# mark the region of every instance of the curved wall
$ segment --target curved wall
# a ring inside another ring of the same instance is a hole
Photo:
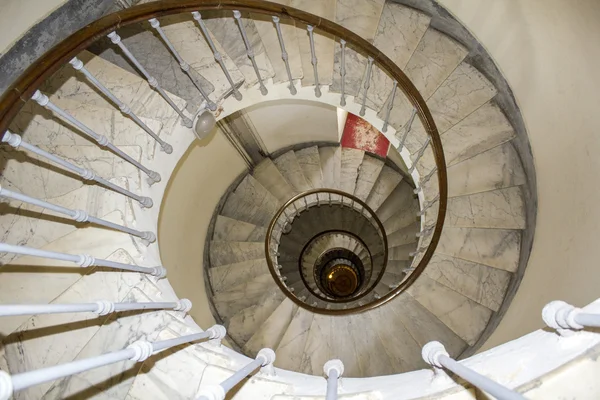
[[[550,300],[561,299],[581,306],[599,297],[600,271],[597,265],[600,258],[600,247],[597,243],[600,233],[600,188],[597,184],[600,159],[597,154],[600,150],[600,97],[597,92],[600,87],[600,48],[596,44],[600,38],[600,2],[593,0],[567,2],[560,0],[506,0],[501,2],[490,0],[439,0],[442,4],[469,28],[491,54],[513,90],[525,122],[534,157],[539,199],[536,232],[528,266],[518,292],[500,325],[481,350],[506,342],[543,326],[541,309]]]

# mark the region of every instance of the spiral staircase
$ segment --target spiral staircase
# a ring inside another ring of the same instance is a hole
[[[507,89],[498,88],[467,60],[469,50],[429,24],[432,16],[392,1],[371,0],[359,3],[347,0],[258,2],[249,1],[150,2],[106,17],[80,31],[38,60],[0,99],[3,164],[0,193],[6,200],[0,220],[5,229],[0,270],[0,399],[104,398],[153,399],[231,398],[274,399],[310,399],[337,396],[336,380],[341,375],[340,399],[407,398],[472,398],[485,395],[473,386],[489,388],[446,361],[472,355],[490,335],[514,296],[530,250],[523,233],[530,229],[528,177],[514,142],[517,135],[496,98]],[[225,325],[202,330],[190,315],[190,301],[180,298],[170,285],[155,236],[168,182],[177,179],[176,167],[195,139],[191,124],[210,112],[221,119],[253,104],[290,98],[307,99],[338,106],[367,120],[384,133],[410,168],[405,174],[391,162],[356,149],[299,143],[294,149],[265,160],[230,185],[214,215],[206,250],[210,262],[189,267],[206,268],[216,320]],[[561,378],[560,366],[580,367],[582,355],[592,357],[599,340],[594,332],[578,332],[565,347],[554,332],[537,331],[512,343],[464,360],[459,363],[531,398],[546,398]],[[142,65],[120,29],[147,20],[143,28],[155,31],[204,101],[199,116],[186,111],[186,99],[164,90],[151,65]],[[85,50],[95,40],[114,47],[140,72],[139,76]],[[516,346],[531,363],[510,370]],[[573,319],[549,325],[560,330],[582,328]],[[445,349],[421,353],[424,345],[433,340],[444,343]],[[537,355],[550,351],[557,355],[540,368]],[[448,368],[468,381],[454,380],[440,369]],[[596,302],[585,309],[589,314],[599,311]],[[325,362],[340,358],[344,366]]]

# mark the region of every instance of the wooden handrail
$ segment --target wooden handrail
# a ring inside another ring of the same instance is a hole
[[[327,33],[343,39],[366,57],[372,57],[375,63],[393,79],[415,109],[424,128],[431,139],[431,144],[437,169],[439,189],[439,209],[436,223],[431,242],[415,270],[399,287],[378,300],[353,311],[364,311],[388,302],[405,290],[418,278],[430,260],[438,244],[442,231],[446,213],[447,201],[447,174],[441,139],[430,111],[421,95],[401,69],[390,59],[369,42],[351,31],[333,22],[297,9],[261,0],[165,0],[138,5],[103,17],[74,33],[55,46],[28,67],[24,73],[9,87],[0,100],[0,132],[5,132],[14,118],[43,82],[74,57],[98,40],[104,39],[107,34],[122,27],[154,18],[183,13],[225,10],[235,10],[288,18],[303,24],[311,25]]]

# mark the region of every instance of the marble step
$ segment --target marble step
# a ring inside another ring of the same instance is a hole
[[[410,261],[404,260],[390,260],[388,259],[386,267],[386,273],[391,273],[397,275],[402,275],[405,273],[402,271],[410,266]]]
[[[277,307],[275,310],[267,319],[253,334],[244,347],[244,353],[254,358],[260,349],[265,348],[277,349],[279,345],[298,309],[297,305],[286,297]]]
[[[340,354],[334,356],[330,344],[333,333],[331,329],[331,319],[332,317],[320,314],[315,314],[312,321],[307,337],[302,356],[302,361],[300,367],[300,372],[317,375],[321,374],[324,363],[333,358],[341,356]]]
[[[303,192],[311,189],[310,184],[306,178],[298,161],[298,159],[294,151],[290,150],[275,159],[274,162],[282,175],[297,193]]]
[[[209,273],[212,289],[216,292],[226,291],[245,282],[247,282],[259,276],[269,273],[267,262],[263,257],[258,259],[243,261],[231,264],[227,264],[215,267],[209,269]]]
[[[311,325],[315,314],[314,314],[303,308],[298,307],[276,348],[276,355],[275,366],[286,370],[299,371],[302,362],[303,354],[301,350],[305,348],[306,343]]]
[[[413,189],[407,182],[401,182],[387,197],[378,209],[377,208],[376,214],[380,221],[385,222],[393,216],[401,213],[400,210],[406,210],[411,209],[413,203],[418,201],[414,198]],[[386,231],[389,235],[392,232]]]
[[[321,162],[318,147],[316,146],[312,146],[304,149],[295,151],[295,154],[302,171],[307,181],[313,190],[323,187],[323,176],[321,168]]]
[[[430,26],[422,37],[417,47],[403,71],[415,86],[425,100],[428,100],[453,72],[468,54],[468,50],[448,36],[434,29]],[[413,108],[404,94],[399,89],[394,99],[393,108],[388,122],[398,131],[397,135],[404,133],[401,129],[409,119]],[[377,115],[381,118],[385,118],[387,110],[385,106]]]
[[[218,41],[225,52],[235,64],[244,77],[246,87],[252,87],[258,83],[258,78],[248,55],[237,21],[234,19],[232,11],[224,11],[213,11],[205,12],[203,19],[207,27],[216,41]],[[258,68],[261,78],[265,80],[274,76],[274,72],[255,24],[246,12],[242,12],[242,21],[249,42],[254,54],[254,58]]]
[[[245,242],[223,241],[216,241],[212,240],[210,244],[210,255],[209,253],[211,267],[217,267],[228,264],[251,260],[264,259],[264,242]]]
[[[445,132],[441,135],[441,137],[447,168],[500,145],[515,137],[514,129],[501,110],[492,99]],[[425,151],[417,166],[418,170],[427,173],[436,165],[431,151]]]
[[[277,286],[272,289],[267,291],[251,306],[240,311],[234,315],[228,320],[227,327],[228,334],[238,345],[243,346],[247,343],[254,334],[277,308],[286,297]],[[250,350],[255,350],[253,346]]]
[[[342,148],[341,159],[340,189],[341,191],[352,194],[355,192],[359,169],[361,163],[362,163],[364,155],[364,151],[350,148]]]
[[[482,264],[510,272],[514,272],[518,269],[521,241],[521,230],[467,228],[444,227],[441,237],[436,250],[436,253],[447,255]]]
[[[377,31],[379,21],[385,0],[370,0],[357,3],[350,0],[338,0],[336,7],[336,15],[335,22],[348,29],[360,36],[364,39],[372,42]],[[348,95],[353,96],[357,94],[364,75],[367,62],[366,58],[350,44],[347,44],[345,54],[345,90]],[[335,49],[333,75],[333,82],[330,87],[330,91],[339,93],[341,89],[341,47],[337,38]]]
[[[366,202],[375,184],[376,183],[384,165],[384,161],[369,155],[365,154],[362,162],[360,166],[354,194],[357,197],[361,200]]]
[[[396,213],[386,220],[383,223],[386,233],[389,235],[407,226],[414,224],[417,218],[417,214],[419,211],[419,207],[418,203],[415,199],[412,203],[405,203],[398,207],[398,211]]]
[[[387,294],[391,289],[388,287],[393,286],[398,286],[399,284],[402,280],[404,276],[404,274],[397,274],[389,272],[389,268],[386,268],[386,271],[382,278],[380,282],[384,285],[385,292],[379,294],[382,295]],[[388,263],[389,265],[389,260]]]
[[[407,290],[408,293],[427,309],[437,317],[454,332],[470,345],[474,345],[477,340],[487,325],[493,313],[489,308],[485,307],[455,291],[422,274]]]
[[[218,215],[215,224],[212,240],[217,241],[234,241],[241,242],[245,241],[252,242],[260,242],[265,240],[266,234],[266,228],[257,226],[246,222],[233,219],[222,215]]]
[[[385,2],[373,42],[376,47],[399,67],[404,70],[411,57],[415,51],[427,29],[431,18],[411,8],[392,2]],[[373,68],[366,103],[369,108],[379,111],[382,107],[390,94],[392,83],[392,79],[375,64]],[[364,91],[364,80],[358,98],[362,102]]]
[[[260,164],[256,166],[252,173],[253,177],[259,182],[282,204],[294,196],[296,193],[293,188],[283,176],[271,159],[265,158]]]
[[[265,273],[245,282],[231,288],[227,291],[220,292],[215,294],[213,301],[220,317],[225,321],[229,320],[232,316],[245,309],[255,304],[263,296],[265,292],[275,289],[276,285],[270,273]]]
[[[384,165],[366,200],[367,205],[374,211],[377,211],[387,198],[401,182],[403,178],[401,174],[400,174],[390,167],[386,165]]]
[[[314,29],[314,41],[315,53],[318,61],[317,66],[319,81],[320,85],[330,85],[332,81],[334,58],[334,46],[335,44],[333,36],[326,34],[318,29]],[[310,86],[315,84],[309,38],[305,24],[296,23],[297,30],[296,31],[303,73],[302,86]],[[322,0],[318,1],[310,0],[289,0],[289,6],[299,9],[329,20],[334,21],[336,12],[336,0]]]
[[[476,228],[521,229],[525,229],[526,220],[525,213],[525,206],[522,191],[520,185],[491,191],[472,194],[448,199],[446,219],[445,222],[446,226]]]
[[[341,147],[337,146],[324,146],[319,148],[319,154],[321,162],[321,169],[323,176],[323,187],[334,189],[339,188],[341,169]]]
[[[363,377],[389,375],[394,373],[395,369],[390,358],[389,349],[390,344],[383,342],[379,335],[378,329],[374,329],[371,325],[373,322],[369,316],[370,312],[352,315],[344,319],[347,321],[347,328],[342,332],[349,332],[353,344],[353,348],[360,372]],[[384,323],[390,323],[386,318]]]
[[[214,59],[212,55],[212,51],[195,20],[192,18],[191,14],[162,17],[160,19],[163,30],[179,54],[191,67],[193,71],[202,76],[214,86],[214,90],[209,97],[215,101],[224,95],[231,87],[218,63]],[[210,33],[218,52],[220,53],[225,65],[231,76],[233,81],[237,84],[243,81],[244,77],[233,61],[225,51],[219,42],[215,40],[214,35]]]
[[[441,284],[494,311],[498,311],[504,299],[505,294],[512,275],[511,273],[503,270],[449,256],[438,254],[434,254],[424,272],[427,276]]]
[[[229,194],[220,214],[230,218],[247,222],[258,226],[267,227],[270,222],[279,208],[279,203],[277,199],[254,178],[248,174],[231,194]]]
[[[388,248],[390,249],[399,246],[404,245],[415,242],[419,239],[416,236],[420,229],[420,225],[416,222],[411,224],[392,233],[387,235]]]

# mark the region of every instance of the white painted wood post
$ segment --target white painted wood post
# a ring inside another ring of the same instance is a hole
[[[287,73],[289,82],[289,90],[292,95],[296,95],[297,91],[293,83],[293,79],[290,68],[289,63],[288,54],[286,50],[284,40],[281,29],[280,24],[280,19],[277,15],[272,17],[273,22],[274,22],[280,45],[282,56],[281,56],[286,68]]]
[[[426,344],[422,350],[422,356],[425,362],[437,368],[445,368],[462,378],[476,387],[490,394],[499,400],[527,400],[521,394],[509,389],[461,364],[451,358],[441,343],[436,341],[433,341]]]
[[[268,91],[264,84],[258,67],[256,62],[255,57],[254,51],[248,39],[246,31],[241,18],[241,12],[235,9],[233,12],[234,17],[237,22],[243,41],[247,51],[247,55],[251,62],[259,83],[260,91],[262,95],[267,95]]]
[[[12,245],[4,243],[0,243],[0,252],[30,256],[34,257],[47,258],[75,263],[83,268],[94,266],[105,267],[117,269],[149,274],[160,278],[164,278],[167,272],[165,268],[161,266],[151,267],[140,267],[136,265],[120,263],[102,259],[98,259],[92,256],[85,254],[70,254],[44,250],[23,246]]]
[[[107,148],[120,157],[133,165],[147,174],[151,183],[159,182],[162,179],[158,173],[147,168],[110,142],[106,136],[98,134],[65,111],[51,102],[48,97],[38,90],[37,89],[31,99],[35,101],[41,106],[48,109],[58,116],[64,121],[71,125],[75,126],[80,131],[94,140],[101,146]]]
[[[69,63],[74,69],[81,72],[85,76],[88,81],[105,95],[117,106],[124,115],[128,116],[149,135],[161,145],[161,149],[167,154],[171,154],[173,150],[171,145],[165,142],[142,121],[136,114],[132,112],[131,108],[120,100],[92,74],[85,68],[82,61],[75,57]]]
[[[363,84],[364,91],[363,95],[362,104],[359,114],[360,116],[364,116],[366,112],[366,103],[368,90],[370,87],[370,81],[372,72],[372,68],[374,60],[370,55],[368,58],[367,67],[364,85]]]
[[[550,328],[558,330],[562,334],[567,334],[571,331],[584,329],[586,327],[600,327],[600,315],[596,314],[585,313],[582,309],[573,306],[563,301],[552,301],[543,308],[542,315],[543,320]]]
[[[163,98],[176,112],[182,118],[182,124],[188,128],[193,128],[192,120],[185,115],[178,107],[159,84],[157,80],[147,72],[145,68],[141,64],[123,43],[122,44],[121,37],[114,31],[107,35],[113,44],[115,44],[122,50],[125,55],[145,77],[151,87],[159,93]]]
[[[112,190],[137,201],[144,207],[149,208],[153,206],[153,202],[151,198],[137,195],[96,175],[93,171],[75,165],[63,159],[41,149],[24,141],[21,136],[10,132],[11,131],[6,131],[2,138],[2,142],[7,144],[16,149],[20,148],[20,147],[26,150],[57,164],[67,170],[73,172],[86,180],[92,180]]]
[[[324,364],[324,372],[327,377],[327,385],[326,400],[337,400],[338,396],[338,382],[342,375],[344,371],[344,366],[341,360],[337,359],[332,359],[334,360],[330,360]]]
[[[156,352],[172,347],[205,339],[221,339],[224,335],[224,327],[216,325],[203,332],[196,334],[187,335],[168,340],[153,342],[142,340],[136,341],[123,350],[112,352],[98,356],[70,362],[58,365],[17,374],[11,376],[6,371],[0,371],[0,400],[8,400],[13,393],[39,384],[52,381],[69,376],[118,362],[129,360],[139,362],[143,362]]]
[[[203,388],[199,391],[197,400],[224,400],[227,392],[237,385],[250,374],[259,368],[267,368],[268,373],[272,373],[272,365],[275,360],[275,353],[272,349],[264,348],[258,352],[255,360],[249,363],[236,372],[230,377],[217,385],[210,385]]]
[[[315,84],[315,95],[317,98],[321,97],[321,92],[318,73],[318,60],[316,55],[314,39],[314,27],[311,25],[307,25],[307,29],[309,36],[310,45],[311,53],[311,64],[313,65],[313,69]]]
[[[192,306],[191,300],[186,299],[182,299],[176,302],[150,302],[128,303],[121,303],[104,300],[100,300],[93,303],[53,304],[30,304],[8,305],[0,305],[0,317],[27,315],[52,314],[86,312],[90,312],[99,315],[107,315],[111,313],[116,312],[139,310],[156,310],[167,309],[188,313]]]
[[[3,197],[23,202],[54,211],[67,216],[73,220],[79,222],[88,222],[120,231],[139,237],[149,242],[153,242],[156,241],[156,236],[153,232],[147,231],[140,231],[91,216],[86,212],[82,210],[74,210],[51,203],[22,194],[11,191],[0,186],[0,197]]]

